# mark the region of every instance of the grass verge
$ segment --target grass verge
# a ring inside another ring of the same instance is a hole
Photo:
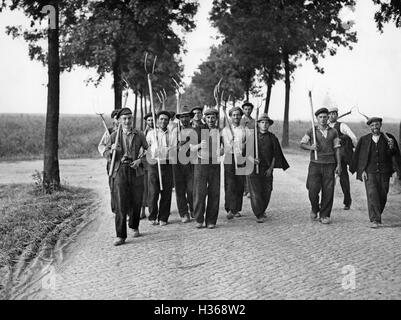
[[[0,185],[0,280],[0,298],[6,297],[7,276],[19,262],[23,261],[27,263],[31,260],[40,252],[50,252],[58,240],[65,240],[83,220],[84,214],[89,213],[96,199],[95,192],[89,189],[67,186],[52,194],[43,194],[37,190],[33,184],[13,184],[11,185]]]

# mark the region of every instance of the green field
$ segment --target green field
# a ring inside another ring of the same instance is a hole
[[[0,114],[0,160],[18,160],[41,159],[43,152],[44,135],[45,125],[45,115],[23,114]],[[97,150],[97,146],[104,132],[99,116],[93,115],[60,115],[59,132],[59,159],[76,158],[91,158],[100,157]],[[290,141],[291,149],[298,150],[299,141],[311,124],[306,121],[292,121],[290,124]],[[348,123],[351,128],[355,133],[359,137],[369,132],[369,129],[363,121],[359,123]],[[395,123],[385,123],[384,127],[387,132],[392,133],[398,140],[399,134],[399,124]],[[270,130],[281,139],[282,125],[282,121],[276,121]],[[108,116],[106,121],[109,121]]]

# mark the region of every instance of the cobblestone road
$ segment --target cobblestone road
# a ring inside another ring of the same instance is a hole
[[[194,223],[181,224],[176,209],[174,196],[170,224],[164,227],[148,225],[147,221],[141,220],[140,230],[143,236],[134,239],[130,232],[126,245],[114,248],[114,219],[109,210],[109,198],[103,160],[77,160],[61,161],[61,172],[67,173],[66,180],[72,185],[80,184],[98,189],[103,203],[102,210],[96,213],[97,219],[81,233],[74,243],[68,247],[65,260],[54,268],[53,285],[48,288],[34,288],[22,298],[35,299],[361,299],[401,299],[401,195],[391,195],[383,218],[385,226],[376,230],[368,228],[368,220],[364,187],[352,177],[353,206],[351,211],[342,211],[342,195],[338,184],[332,217],[333,224],[325,225],[308,220],[310,210],[305,183],[308,162],[306,155],[289,154],[287,158],[291,166],[287,172],[275,171],[274,189],[266,223],[258,225],[250,209],[249,199],[244,199],[243,217],[228,221],[223,210],[223,189],[220,214],[216,230],[195,229]],[[351,279],[355,270],[355,288],[346,279]],[[18,182],[18,176],[14,175],[12,181]]]

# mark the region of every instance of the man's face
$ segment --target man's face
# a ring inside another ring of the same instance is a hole
[[[180,119],[179,119],[182,125],[182,126],[187,127],[189,124],[190,120],[190,116],[188,115],[184,115],[180,116]]]
[[[193,119],[198,121],[202,119],[202,112],[198,109],[193,111],[194,116]]]
[[[326,113],[321,113],[316,117],[317,119],[318,124],[322,126],[326,126],[328,121],[328,114]]]
[[[331,123],[335,123],[337,121],[338,117],[338,114],[335,110],[334,112],[330,112],[328,116],[329,116],[329,120]]]
[[[382,126],[382,123],[380,121],[376,121],[374,122],[373,122],[369,125],[371,130],[373,134],[379,134]]]
[[[258,124],[260,131],[263,133],[267,132],[270,126],[270,125],[269,121],[265,120],[261,120],[263,121],[259,121]]]
[[[147,126],[151,128],[154,128],[153,119],[152,117],[148,117],[146,120]]]
[[[232,113],[231,117],[233,124],[238,125],[240,124],[240,121],[242,117],[242,115],[240,111],[236,111],[232,112]]]
[[[245,115],[248,117],[250,117],[253,110],[254,109],[250,106],[244,106],[243,110]]]
[[[119,121],[122,125],[123,129],[130,129],[132,128],[133,120],[132,115],[122,115],[121,117],[120,115]]]
[[[210,114],[206,116],[206,124],[207,124],[209,128],[211,128],[215,127],[217,119],[216,115],[214,114]]]
[[[169,117],[167,115],[161,114],[158,119],[158,125],[160,129],[166,129],[169,123]]]

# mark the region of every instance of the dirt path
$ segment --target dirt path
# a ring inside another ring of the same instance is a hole
[[[228,221],[223,210],[224,190],[220,202],[221,209],[217,229],[194,229],[194,224],[180,224],[173,193],[171,224],[165,227],[151,226],[142,219],[140,227],[142,237],[134,239],[129,233],[127,245],[113,248],[114,232],[114,221],[109,209],[109,198],[107,182],[103,160],[66,160],[60,162],[61,178],[71,185],[93,188],[98,191],[102,209],[96,213],[96,220],[83,230],[74,243],[68,246],[63,261],[54,267],[49,283],[39,282],[18,298],[39,299],[354,299],[401,299],[401,195],[391,195],[384,215],[385,227],[375,230],[369,228],[364,187],[352,177],[352,194],[354,201],[351,211],[342,211],[342,196],[338,185],[333,212],[333,221],[331,225],[309,222],[309,205],[305,184],[308,163],[306,155],[287,155],[291,167],[287,172],[275,171],[274,189],[266,223],[258,225],[250,209],[249,199],[245,199],[243,217]],[[41,170],[42,161],[12,163],[0,163],[0,183],[31,182],[33,170]],[[352,281],[355,271],[355,289]]]

